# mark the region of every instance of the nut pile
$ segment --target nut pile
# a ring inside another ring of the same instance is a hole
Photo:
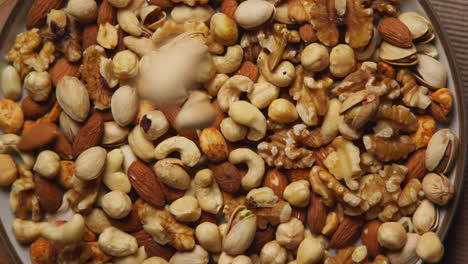
[[[437,263],[444,254],[444,247],[436,233],[439,220],[439,208],[450,202],[455,190],[447,177],[457,159],[458,139],[449,129],[438,129],[437,124],[449,124],[452,115],[453,95],[447,86],[447,72],[437,59],[438,53],[432,42],[435,37],[431,24],[419,14],[398,12],[399,0],[249,0],[241,2],[237,0],[35,0],[26,20],[27,31],[18,35],[6,57],[11,64],[3,70],[1,81],[4,99],[0,99],[0,128],[5,134],[0,137],[0,186],[10,186],[10,205],[15,217],[12,227],[18,241],[30,245],[30,261],[35,264],[53,263],[234,264],[278,264],[413,263],[420,259],[428,263]],[[148,53],[188,39],[199,41],[208,47],[199,67],[193,68],[198,83],[183,106],[160,106],[139,97],[135,82]],[[194,129],[209,111],[200,109],[215,109],[205,129]],[[194,112],[183,110],[187,104],[201,106]],[[20,103],[23,87],[27,96]]]

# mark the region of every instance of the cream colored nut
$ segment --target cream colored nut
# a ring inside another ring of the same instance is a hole
[[[261,26],[271,20],[275,15],[275,6],[271,3],[267,1],[261,1],[256,0],[252,1],[245,1],[240,4],[236,10],[234,16],[237,23],[243,28],[248,30],[257,28]]]
[[[143,261],[142,264],[169,264],[169,262],[168,262],[164,259],[160,257],[152,257],[150,258],[149,258]]]
[[[287,259],[287,252],[285,248],[280,245],[277,241],[273,240],[265,244],[261,250],[260,254],[260,258],[263,264],[277,264],[286,263]]]
[[[117,8],[124,8],[128,6],[132,1],[133,0],[108,0],[111,5]]]
[[[327,48],[323,45],[319,43],[312,43],[307,46],[301,53],[301,63],[304,68],[309,71],[318,72],[322,71],[328,67],[329,63],[329,53]]]
[[[238,37],[238,30],[236,22],[223,13],[216,13],[211,17],[210,26],[210,31],[213,35],[215,40],[219,43],[226,46],[234,45],[237,41]]]
[[[320,130],[322,137],[322,142],[323,144],[327,144],[330,142],[338,135],[339,131],[338,127],[339,123],[336,121],[340,119],[339,118],[340,114],[339,115],[339,110],[341,106],[341,102],[337,99],[335,98],[331,100],[330,100],[327,113],[325,116],[321,126]]]
[[[114,227],[109,227],[104,230],[104,232],[100,234],[98,241],[100,248],[107,254],[111,256],[118,257],[122,257],[131,255],[137,252],[138,248],[137,240],[132,236]]]
[[[60,158],[58,154],[54,152],[49,150],[45,150],[45,151],[40,152],[38,156],[34,165],[33,170],[38,173],[42,176],[46,178],[51,179],[56,177],[60,169]]]
[[[99,70],[101,75],[104,79],[109,87],[110,88],[114,88],[118,85],[120,80],[116,77],[112,71],[112,59],[108,58],[101,57]]]
[[[75,176],[80,179],[85,181],[95,179],[100,176],[104,169],[106,161],[107,153],[105,149],[101,147],[93,147],[86,150],[79,155],[76,161]]]
[[[224,84],[229,78],[230,77],[225,74],[216,74],[209,82],[205,83],[204,87],[208,92],[211,96],[216,96],[221,88]]]
[[[198,245],[194,245],[196,246],[190,251],[179,251],[174,254],[171,258],[169,262],[171,264],[184,264],[188,263],[195,264],[208,264],[209,260],[209,256],[208,252]]]
[[[253,264],[252,260],[247,256],[243,255],[239,255],[234,258],[233,257],[232,264]]]
[[[422,235],[419,240],[416,246],[416,253],[424,262],[429,263],[438,263],[443,256],[445,251],[444,246],[437,235],[433,232],[429,232]]]
[[[148,255],[147,257],[146,251],[144,246],[142,246],[138,248],[137,252],[131,255],[123,257],[118,257],[113,259],[113,264],[126,264],[143,263],[143,261],[147,259]]]
[[[251,79],[245,76],[241,75],[235,75],[228,79],[223,85],[220,89],[218,93],[218,100],[220,108],[227,113],[232,103],[239,101],[239,98],[242,93],[246,93],[250,92],[254,84]]]
[[[66,113],[62,111],[59,118],[60,129],[68,140],[72,143],[76,135],[81,127],[81,124],[71,118]]]
[[[367,259],[368,251],[367,253],[367,248],[365,245],[361,245],[361,246],[356,247],[352,254],[352,259],[353,263],[360,263]]]
[[[380,245],[386,248],[393,250],[398,250],[402,248],[405,244],[407,240],[407,235],[406,231],[401,223],[395,222],[386,222],[381,225],[378,230],[378,241]]]
[[[320,240],[321,239],[313,238],[305,238],[301,243],[299,246],[297,253],[297,263],[300,264],[302,263],[307,264],[305,263],[310,264],[321,263],[321,262],[325,256],[325,248],[323,244]]]
[[[247,148],[239,148],[232,151],[229,156],[229,162],[235,164],[246,163],[248,167],[248,170],[245,176],[242,178],[241,183],[242,187],[246,190],[250,190],[257,187],[261,184],[265,171],[265,163],[263,159],[259,155],[253,151]]]
[[[81,240],[85,229],[85,224],[83,216],[79,214],[74,214],[72,218],[67,222],[59,226],[54,223],[49,223],[41,228],[40,232],[41,236],[55,243],[62,244],[66,244],[75,243]]]
[[[246,137],[249,130],[247,127],[237,124],[232,118],[228,117],[224,119],[223,120],[220,125],[220,129],[223,135],[228,141],[233,142],[237,142],[242,140]]]
[[[48,100],[52,91],[52,86],[50,77],[48,72],[37,72],[33,71],[26,76],[24,80],[24,87],[31,99],[37,102],[42,102]]]
[[[89,23],[93,21],[97,18],[98,11],[98,7],[96,1],[94,0],[70,0],[65,10],[66,14],[67,13],[83,24]]]
[[[89,214],[85,216],[86,224],[87,228],[88,228],[93,232],[97,234],[101,234],[107,228],[112,226],[108,219],[106,215],[101,209],[95,208],[89,213]]]
[[[0,154],[0,186],[8,186],[12,184],[16,179],[18,175],[18,170],[14,160],[10,155],[6,154]]]
[[[354,70],[356,62],[354,53],[353,49],[349,46],[345,44],[339,44],[333,48],[330,54],[330,72],[336,77],[344,77]]]
[[[247,201],[247,203],[252,204],[257,208],[272,207],[274,207],[277,202],[278,202],[278,198],[274,193],[272,189],[268,187],[260,187],[262,188],[253,189],[249,191],[246,197]]]
[[[224,224],[220,224],[218,227],[220,233],[223,239],[225,236],[226,230],[228,226],[228,224],[226,223],[222,223]]]
[[[189,174],[185,170],[183,162],[181,160],[173,158],[168,158],[157,161],[153,169],[158,179],[163,183],[170,187],[181,190],[185,190],[189,188],[191,179]]]
[[[258,108],[261,109],[268,107],[273,101],[279,97],[279,93],[280,91],[279,87],[276,86],[266,81],[262,82],[259,81],[258,83],[255,83],[252,89],[248,94],[247,96],[251,103]]]
[[[21,97],[22,92],[21,79],[18,72],[15,67],[14,67],[10,65],[6,67],[5,68],[2,73],[2,79],[1,83],[3,95],[5,98],[16,101],[20,99]]]
[[[336,212],[330,212],[327,216],[325,226],[322,228],[321,233],[326,236],[330,236],[331,235],[335,232],[338,227],[338,226],[340,223],[340,221]]]
[[[197,172],[194,178],[195,195],[199,203],[202,210],[210,213],[215,214],[219,213],[223,205],[223,196],[216,181],[214,180],[213,173],[210,169],[204,169]]]
[[[17,133],[23,127],[24,121],[24,114],[20,104],[14,101],[7,99],[0,99],[0,109],[1,107],[0,116],[0,130],[6,133]]]
[[[200,218],[201,214],[201,209],[198,202],[196,198],[192,196],[183,196],[172,203],[169,208],[170,213],[179,221],[184,222],[195,222]]]
[[[295,107],[293,103],[286,99],[281,98],[273,101],[270,105],[268,109],[268,115],[271,120],[278,123],[291,123],[297,120],[298,118],[298,114]]]
[[[304,239],[304,226],[302,222],[293,216],[288,222],[278,225],[275,236],[276,239],[280,244],[288,249],[292,249],[292,250],[296,249],[299,245]]]
[[[122,172],[122,167],[124,160],[123,152],[119,149],[115,149],[107,153],[106,164],[103,175],[103,183],[112,191],[121,191],[125,193],[129,193],[132,187],[127,175]]]
[[[206,23],[210,21],[211,17],[215,12],[211,6],[207,5],[190,7],[186,5],[178,5],[172,9],[171,14],[172,19],[178,23],[195,22],[201,22]]]
[[[111,191],[103,196],[101,202],[103,210],[112,218],[117,219],[121,219],[127,216],[131,211],[133,207],[131,199],[128,195],[121,191]]]
[[[124,145],[120,147],[120,151],[121,150],[124,157],[124,164],[123,162],[124,172],[128,174],[128,170],[132,163],[138,159],[132,150],[132,148],[128,145]]]
[[[243,125],[249,128],[249,132],[246,138],[252,141],[258,141],[265,137],[267,125],[265,117],[260,110],[251,104],[246,101],[238,101],[230,105],[229,116],[238,124]]]
[[[453,185],[450,182],[447,177],[442,174],[430,173],[424,177],[422,183],[422,187],[426,198],[432,202],[438,205],[442,206],[447,204],[451,199],[453,197],[454,189]]]
[[[123,9],[119,9],[117,12],[117,20],[119,25],[122,29],[124,31],[132,35],[132,36],[139,37],[143,32],[142,28],[141,28],[139,19],[138,18],[134,12],[132,12],[129,8],[125,8]]]
[[[147,139],[152,140],[156,140],[167,132],[170,128],[169,123],[164,115],[161,111],[155,110],[147,113],[141,118],[140,123],[140,127],[143,133]]]
[[[399,264],[416,263],[419,259],[419,258],[416,253],[416,247],[420,237],[418,234],[412,233],[408,233],[407,236],[407,241],[404,247],[399,251],[388,252],[386,255],[392,264]]]
[[[170,153],[175,152],[179,152],[180,154],[181,160],[183,164],[189,167],[193,167],[199,162],[201,155],[200,151],[196,145],[193,141],[187,138],[179,136],[175,136],[169,138],[158,144],[158,145],[154,150],[154,155],[156,159],[160,160],[166,158]]]
[[[242,62],[243,56],[243,50],[241,46],[239,45],[235,45],[233,46],[229,46],[227,49],[226,53],[223,55],[217,56],[213,56],[213,62],[215,66],[217,73],[227,74],[232,73],[237,70],[240,66]],[[216,13],[219,14],[221,13]]]
[[[12,223],[12,230],[15,236],[15,237],[19,242],[24,244],[33,242],[35,240],[40,237],[41,228],[49,224],[46,222],[36,222],[32,221],[24,220],[17,218]]]
[[[34,155],[30,153],[18,151],[17,145],[21,139],[18,135],[14,134],[5,134],[0,137],[0,154],[5,154],[14,152],[20,156],[22,163],[22,164],[27,170],[32,169],[36,159]]]
[[[136,54],[129,50],[125,50],[117,53],[112,60],[112,71],[115,76],[122,80],[126,80],[134,77],[138,74],[139,66],[139,62],[138,58]]]
[[[69,116],[74,120],[80,122],[85,121],[87,117],[90,110],[90,101],[88,93],[83,83],[75,77],[64,76],[58,83],[56,89],[56,95],[57,101],[65,113]]]
[[[116,123],[123,127],[129,125],[135,118],[137,114],[138,110],[139,102],[137,93],[136,89],[129,86],[123,86],[118,89],[115,92],[112,96],[111,103],[111,108],[113,117]]]
[[[99,28],[97,37],[97,41],[99,45],[107,49],[113,49],[117,46],[118,42],[118,31],[116,27],[107,22],[104,24],[99,25]]]
[[[63,10],[60,10],[52,9],[47,16],[46,22],[47,28],[46,32],[56,36],[62,36],[65,32],[67,24],[67,16],[66,12],[62,9]]]
[[[292,84],[296,76],[296,72],[295,67],[292,63],[286,60],[282,61],[272,72],[269,67],[268,61],[268,56],[265,52],[261,52],[259,56],[257,62],[261,73],[264,78],[269,82],[276,86],[281,87],[286,87]]]
[[[108,147],[113,147],[121,145],[125,143],[129,134],[129,128],[127,127],[123,127],[119,126],[116,122],[112,121],[109,121],[104,123],[104,134],[102,140],[102,145]]]
[[[149,161],[154,159],[154,148],[155,148],[153,143],[145,137],[140,126],[138,125],[133,128],[128,137],[128,142],[131,149],[136,156],[141,159],[145,161]]]
[[[211,98],[205,93],[201,91],[197,90],[191,92],[187,100],[182,107],[177,116],[175,122],[175,127],[183,129],[202,129],[208,127],[212,125],[216,117],[216,112],[211,102]]]
[[[306,180],[300,180],[291,183],[284,189],[283,196],[291,205],[299,207],[304,207],[308,205],[310,197],[310,185],[308,181]]]
[[[434,230],[437,226],[439,221],[439,213],[437,208],[428,200],[423,200],[419,205],[414,213],[412,217],[412,222],[414,230],[418,233],[421,234]]]
[[[221,252],[222,247],[221,249],[222,238],[217,225],[210,222],[203,222],[196,227],[195,232],[195,233],[197,240],[204,249],[210,252],[215,253]]]
[[[154,50],[154,44],[152,40],[148,38],[144,37],[136,38],[138,37],[131,36],[127,36],[123,38],[123,42],[126,47],[130,50],[134,52],[138,55],[140,56],[144,56],[148,54],[152,51]]]

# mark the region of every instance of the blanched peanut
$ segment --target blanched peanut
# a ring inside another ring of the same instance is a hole
[[[388,222],[381,225],[378,230],[378,240],[379,244],[386,248],[393,250],[397,250],[402,248],[405,244],[407,240],[407,235],[406,231],[401,223],[395,222]]]

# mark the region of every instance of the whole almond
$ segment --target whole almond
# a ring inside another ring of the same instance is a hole
[[[224,0],[221,5],[220,10],[221,12],[225,14],[232,19],[236,19],[234,15],[239,5],[238,1],[236,0]]]
[[[136,239],[138,243],[139,247],[144,246],[145,250],[146,253],[148,258],[155,257],[160,257],[168,261],[169,261],[173,254],[174,254],[174,250],[171,248],[166,246],[162,246],[155,241],[150,234],[143,230],[138,231],[132,234]]]
[[[62,201],[63,192],[59,185],[52,181],[43,178],[35,174],[34,179],[34,191],[38,199],[41,209],[50,214],[53,214],[60,208]]]
[[[152,205],[159,208],[164,207],[165,203],[165,197],[161,185],[157,179],[155,174],[152,169],[147,166],[143,163],[139,161],[134,161],[128,170],[128,174],[131,184],[139,195],[147,202]]]
[[[98,15],[97,22],[100,25],[104,24],[109,23],[112,25],[116,25],[116,20],[117,12],[115,8],[110,4],[108,0],[103,0],[100,7]]]
[[[382,222],[378,220],[373,220],[373,221],[366,223],[362,230],[361,237],[362,243],[366,246],[368,251],[368,255],[372,257],[376,257],[378,255],[383,252],[382,248],[378,242],[378,230]]]
[[[273,169],[273,170],[268,171],[265,177],[263,182],[263,186],[271,188],[275,194],[277,196],[281,199],[283,199],[283,194],[284,190],[288,184],[289,183],[287,178],[284,173],[277,169]]]
[[[24,151],[32,151],[45,146],[51,143],[56,139],[59,129],[54,123],[41,123],[34,126],[22,135],[21,139],[17,146],[19,150]]]
[[[259,77],[259,70],[257,66],[253,63],[249,61],[244,61],[246,62],[243,62],[239,69],[237,73],[238,75],[242,75],[250,78],[254,83],[257,82],[257,81]]]
[[[102,138],[104,133],[104,123],[100,114],[98,113],[93,113],[86,122],[80,129],[76,135],[73,144],[73,148],[75,155],[79,155],[85,150],[91,147],[98,146],[102,142]]]
[[[54,151],[64,160],[71,160],[74,158],[74,154],[73,147],[65,136],[61,131],[59,131],[54,145]]]
[[[330,247],[337,249],[343,248],[352,245],[358,238],[361,233],[361,229],[363,224],[363,220],[359,217],[352,217],[346,216],[343,221],[342,221],[333,235],[330,241]]]
[[[52,9],[59,9],[63,6],[64,0],[35,0],[29,11],[28,15],[26,17],[26,27],[28,30],[34,28],[40,28],[45,24],[47,16]]]
[[[311,194],[311,200],[308,208],[307,215],[307,221],[310,229],[313,234],[321,234],[321,232],[326,223],[326,219],[327,217],[328,211],[327,207],[323,203],[321,198],[313,194],[312,196]]]
[[[75,164],[75,176],[80,179],[87,181],[95,179],[100,176],[103,171],[105,167],[107,152],[104,148],[100,147],[93,147],[87,149],[80,154],[77,158]]]
[[[90,24],[86,26],[85,25],[82,35],[82,47],[83,51],[87,49],[89,47],[93,45],[97,45],[97,37],[99,29],[98,25],[94,24]]]
[[[80,80],[75,77],[65,76],[58,82],[56,89],[56,94],[57,100],[64,112],[66,112],[70,117],[76,121],[81,122],[85,120],[90,110],[90,105],[89,96],[85,86]]]
[[[239,170],[232,164],[228,162],[224,162],[220,164],[214,164],[210,165],[210,169],[213,171],[213,175],[220,189],[225,192],[230,193],[236,193],[240,189],[241,183],[241,174]]]
[[[427,171],[425,164],[426,149],[420,149],[412,154],[408,159],[405,164],[408,170],[406,179],[404,184],[405,184],[414,178],[421,180],[426,175]]]
[[[403,48],[411,48],[413,44],[412,41],[412,37],[410,32],[407,26],[403,22],[396,18],[386,18],[382,20],[379,26],[379,31],[383,39],[387,42],[393,45]]]
[[[78,64],[74,64],[70,62],[65,58],[60,58],[54,65],[51,69],[50,71],[50,75],[53,85],[57,86],[57,85],[61,79],[65,76],[79,77],[79,66]]]
[[[30,96],[28,96],[23,99],[21,106],[23,113],[26,119],[37,119],[45,115],[51,110],[54,105],[55,101],[55,96],[50,96],[50,97],[47,101],[39,103],[32,100]]]

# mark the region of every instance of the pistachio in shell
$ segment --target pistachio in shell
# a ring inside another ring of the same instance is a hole
[[[386,255],[392,264],[401,264],[416,263],[419,259],[419,258],[416,253],[416,247],[418,240],[419,242],[420,235],[419,235],[415,233],[408,233],[407,236],[407,241],[405,245],[401,250],[397,251],[391,251]]]
[[[449,129],[443,129],[438,131],[433,135],[428,144],[426,152],[425,162],[426,168],[430,171],[437,172],[445,174],[449,172],[452,168],[456,160],[458,153],[458,149],[459,141],[456,135],[452,133]]]
[[[433,203],[428,200],[424,200],[417,208],[412,217],[412,220],[414,228],[417,233],[422,234],[436,229],[439,222],[439,210],[435,207]]]
[[[398,66],[410,66],[414,65],[418,63],[416,52],[417,52],[416,48],[414,45],[410,48],[401,48],[390,44],[390,43],[383,41],[380,47],[379,52],[380,59],[390,64]]]
[[[242,254],[246,250],[247,250],[253,241],[255,236],[257,224],[257,219],[255,214],[244,206],[238,206],[233,212],[231,216],[224,234],[223,243],[223,251],[230,255],[234,256]]]
[[[268,22],[275,17],[276,10],[274,5],[267,1],[261,0],[249,0],[241,3],[236,10],[234,16],[236,21],[241,27],[245,29],[250,30],[258,28],[264,24]]]
[[[398,19],[402,21],[409,29],[413,39],[413,42],[418,43],[427,43],[433,40],[435,36],[431,23],[425,18],[419,14],[412,12],[406,12],[399,15]]]
[[[430,56],[423,54],[417,54],[418,62],[415,71],[415,75],[420,82],[432,89],[437,89],[445,87],[448,78],[446,69],[439,61],[435,59]]]
[[[427,55],[433,58],[438,58],[439,54],[438,50],[437,50],[436,46],[430,43],[425,43],[421,44],[417,44],[416,47],[418,53]]]
[[[438,205],[443,206],[449,202],[453,196],[454,192],[454,187],[450,182],[447,177],[442,174],[432,173],[428,173],[424,178],[422,182],[422,187],[426,198],[432,202]]]
[[[377,29],[374,26],[373,30],[373,34],[369,42],[366,46],[361,48],[355,49],[355,55],[357,60],[362,61],[368,60],[372,58],[373,54],[374,55],[377,48],[378,43],[380,43],[381,39]]]
[[[374,92],[366,90],[361,90],[350,95],[343,103],[340,109],[340,114],[344,114],[344,120],[351,128],[356,130],[363,127],[367,122],[373,118],[376,113],[378,109],[379,103],[379,98]]]

